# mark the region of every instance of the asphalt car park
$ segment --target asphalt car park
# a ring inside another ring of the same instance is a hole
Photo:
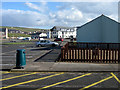
[[[103,89],[108,90],[119,90],[120,88],[120,73],[118,72],[79,72],[17,72],[1,71],[2,76],[0,80],[0,83],[2,83],[2,85],[0,88],[0,89],[14,90],[18,89],[19,90],[43,90],[41,89],[50,90],[86,90],[84,89],[91,90],[99,90]],[[15,66],[16,62],[16,50],[19,49],[25,49],[26,53],[26,61],[33,61],[37,60],[39,62],[47,61],[51,61],[56,55],[56,49],[59,53],[61,47],[68,41],[63,40],[65,41],[61,43],[60,47],[39,47],[35,47],[35,42],[34,44],[24,45],[3,45],[2,52],[2,56],[3,70],[7,70],[12,68]],[[45,55],[47,55],[47,56],[43,58],[39,58]],[[54,52],[48,53],[51,50]],[[55,56],[50,56],[53,55]]]
[[[39,47],[35,47],[35,44],[30,44],[28,45],[2,45],[2,55],[1,53],[2,60],[0,65],[2,65],[2,69],[4,70],[8,70],[14,68],[16,64],[16,57],[17,49],[25,49],[26,57],[26,61],[28,61],[33,60],[33,61],[40,57],[44,54],[48,52],[48,51],[52,49],[53,48]]]
[[[86,90],[84,89],[93,90],[99,90],[103,89],[108,90],[119,90],[120,86],[120,79],[119,75],[120,73],[116,72],[111,72],[103,73],[105,72],[95,73],[90,73],[72,72],[23,72],[2,72],[2,80],[1,78],[0,82],[2,82],[2,87],[0,89],[15,90],[17,89],[22,90],[28,90],[26,89],[33,90],[66,90]]]
[[[51,53],[47,53],[51,50],[57,50],[53,52],[56,52],[56,51],[60,52],[60,46],[58,47],[36,47],[36,45],[34,41],[33,44],[15,44],[9,45],[3,44],[1,47],[3,48],[0,48],[2,52],[1,54],[2,60],[0,65],[2,66],[2,70],[9,70],[15,67],[16,63],[16,57],[17,49],[25,49],[26,56],[26,60],[28,61],[33,60],[31,61],[36,61],[36,60],[41,62],[42,60],[42,62],[47,61],[52,61],[52,62],[56,60],[55,59],[53,60],[52,59],[48,60],[50,58],[48,57],[52,57],[50,55],[54,55],[53,58],[55,55],[57,60],[57,56],[52,53],[51,51]],[[57,42],[60,43],[61,47],[62,46],[67,42]],[[45,56],[45,57],[41,59],[41,55],[42,56],[46,54],[48,56]],[[58,54],[60,54],[59,52]]]

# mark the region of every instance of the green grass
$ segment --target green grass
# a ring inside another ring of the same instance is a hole
[[[46,30],[48,29],[43,29],[31,28],[18,27],[12,27],[4,26],[0,26],[0,28],[5,28],[18,30],[25,32],[30,32],[39,31]]]
[[[22,44],[33,44],[33,42],[11,42],[9,43],[4,43],[4,45],[9,45]]]
[[[17,37],[32,37],[29,35],[17,33],[10,33],[9,32],[8,37],[14,37],[12,36]]]

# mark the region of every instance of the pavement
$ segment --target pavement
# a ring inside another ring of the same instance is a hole
[[[48,72],[118,72],[120,71],[119,67],[120,65],[118,64],[102,64],[86,63],[76,63],[70,62],[72,63],[66,62],[34,62],[30,63],[28,62],[26,66],[25,65],[24,69],[11,69],[11,71],[18,71],[29,72],[33,72],[31,71],[36,72],[45,72],[43,71]]]
[[[119,66],[120,68],[120,64],[113,64],[109,63],[111,64],[104,63],[106,64],[98,63],[89,63],[73,62],[55,62],[58,58],[60,55],[60,49],[61,51],[60,47],[56,47],[58,48],[53,48],[49,50],[50,51],[46,53],[42,56],[34,61],[35,60],[28,60],[26,66],[25,65],[24,69],[11,69],[11,71],[20,71],[27,72],[25,71],[30,72],[118,72],[120,71]]]
[[[30,72],[118,72],[120,71],[119,66],[120,68],[120,64],[112,64],[110,63],[111,64],[104,63],[106,64],[96,63],[89,63],[73,62],[55,62],[58,58],[60,54],[60,48],[43,48],[45,47],[41,48],[34,48],[28,47],[30,48],[26,49],[26,67],[25,65],[24,69],[11,69],[11,71],[15,71]],[[15,50],[13,54],[11,53],[11,52],[4,55],[3,53],[3,59],[4,57],[6,58],[4,59],[8,61],[3,62],[7,64],[9,60],[10,62],[11,62],[14,58],[14,64],[15,62],[15,51],[16,52]],[[9,59],[11,58],[11,61]],[[7,54],[7,58],[6,56]],[[13,57],[12,55],[13,55],[14,55]],[[11,57],[9,57],[10,55]],[[15,65],[14,66],[15,68]]]

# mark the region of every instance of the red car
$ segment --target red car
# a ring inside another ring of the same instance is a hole
[[[61,38],[57,38],[53,41],[63,41],[63,39]]]

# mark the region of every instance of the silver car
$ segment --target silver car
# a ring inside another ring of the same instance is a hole
[[[37,47],[42,46],[40,47],[45,46],[59,46],[59,45],[57,42],[53,42],[49,40],[39,40],[41,41],[37,41],[36,44]]]

